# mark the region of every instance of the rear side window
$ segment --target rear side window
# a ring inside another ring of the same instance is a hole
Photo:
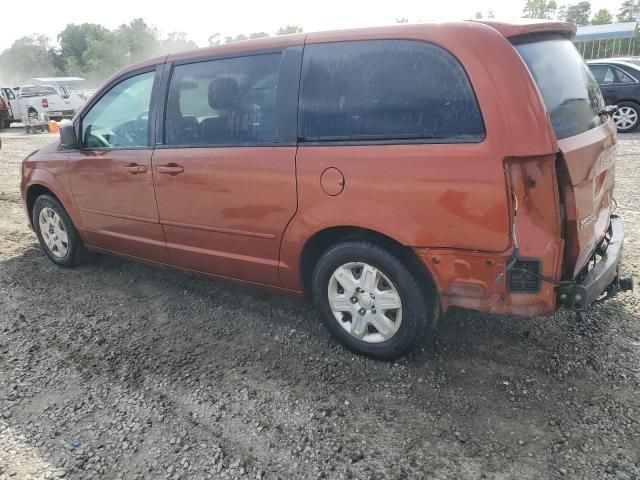
[[[619,83],[635,83],[635,79],[633,79],[630,75],[623,71],[619,69],[615,70],[616,77],[616,81]]]
[[[299,134],[302,140],[319,141],[413,140],[420,142],[481,142],[484,138],[484,127],[479,108],[468,78],[460,63],[449,53],[440,47],[420,41],[390,40],[373,40],[306,45],[304,52],[301,84]]]
[[[168,94],[166,116],[166,144],[173,145],[244,145],[276,142],[276,98],[281,54],[277,53],[224,59],[174,66]]]
[[[614,83],[615,77],[613,69],[609,66],[603,65],[593,65],[589,67],[597,82],[601,85],[605,85]]]
[[[602,124],[602,120],[598,113],[604,106],[599,86],[583,59],[569,39],[554,36],[538,38],[534,37],[514,45],[528,67],[542,95],[553,125],[557,138],[561,139],[580,134]]]

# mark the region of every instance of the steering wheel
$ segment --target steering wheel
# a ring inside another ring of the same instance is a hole
[[[141,133],[146,133],[148,129],[149,115],[149,110],[147,110],[136,117],[135,122],[136,129]]]
[[[108,148],[113,146],[113,143],[106,139],[109,138],[113,139],[117,135],[111,130],[106,130],[99,134],[98,133],[90,132],[90,138],[97,143],[99,147]]]

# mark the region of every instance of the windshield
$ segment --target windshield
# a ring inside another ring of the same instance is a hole
[[[560,36],[545,36],[516,42],[515,47],[529,69],[541,92],[558,139],[578,135],[603,123],[598,113],[605,106],[597,83],[583,59],[570,40]]]

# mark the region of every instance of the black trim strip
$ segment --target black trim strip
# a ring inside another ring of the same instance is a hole
[[[487,139],[484,135],[476,138],[462,139],[449,138],[435,139],[422,138],[416,139],[389,138],[376,140],[368,139],[358,140],[313,140],[299,139],[299,146],[355,146],[378,145],[431,145],[464,144],[478,145],[482,143]]]
[[[216,227],[201,225],[165,220],[160,219],[160,223],[161,225],[200,230],[235,235],[271,239],[275,239],[277,235],[258,232],[254,232],[238,230],[220,227]]]
[[[237,58],[249,56],[262,55],[267,54],[282,53],[285,47],[276,47],[274,48],[269,48],[253,50],[242,52],[231,53],[198,57],[192,57],[185,59],[168,62],[175,66],[187,64],[199,63],[204,62],[218,60]]]

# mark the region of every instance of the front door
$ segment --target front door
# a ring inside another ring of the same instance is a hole
[[[69,159],[69,177],[75,202],[80,212],[88,245],[140,258],[165,263],[169,263],[154,194],[149,125],[149,113],[156,72],[152,70],[128,77],[115,85],[95,102],[81,120],[80,136],[81,148],[72,150]]]
[[[153,173],[160,218],[172,264],[198,271],[270,285],[278,285],[278,262],[281,237],[296,209],[295,142],[282,142],[281,116],[279,112],[280,91],[295,96],[294,92],[279,87],[281,53],[271,53],[216,60],[174,66],[167,100],[165,145],[156,148],[153,158]]]

